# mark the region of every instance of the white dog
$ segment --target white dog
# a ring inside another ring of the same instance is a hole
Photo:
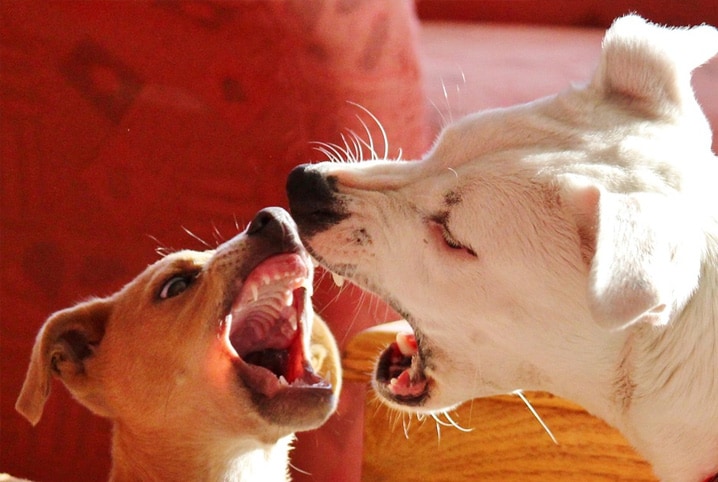
[[[590,83],[526,105],[475,114],[447,127],[424,160],[411,162],[324,163],[300,166],[291,173],[287,185],[292,213],[309,250],[327,268],[382,296],[410,322],[416,335],[403,335],[379,358],[374,384],[381,397],[394,407],[425,412],[444,410],[468,399],[523,389],[546,390],[576,401],[621,430],[666,481],[714,480],[718,469],[718,164],[711,150],[711,131],[690,87],[690,72],[718,52],[718,30],[708,26],[686,29],[661,28],[633,15],[617,20],[605,36],[600,64]]]

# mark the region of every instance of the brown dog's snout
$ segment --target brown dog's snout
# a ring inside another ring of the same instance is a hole
[[[293,251],[296,246],[300,244],[295,224],[291,217],[284,209],[276,207],[270,207],[261,210],[257,213],[246,229],[246,235],[250,237],[261,237],[267,244],[276,246],[281,251]]]

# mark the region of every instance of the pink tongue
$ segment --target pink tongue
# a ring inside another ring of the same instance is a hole
[[[398,377],[392,379],[389,384],[389,388],[394,395],[401,396],[419,396],[425,391],[427,382],[423,375],[414,380],[411,379],[410,369],[404,369]],[[411,357],[418,354],[418,346],[415,337],[412,333],[399,332],[396,337],[396,345],[403,356],[407,357]]]

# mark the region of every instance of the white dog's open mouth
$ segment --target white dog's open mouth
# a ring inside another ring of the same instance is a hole
[[[237,363],[241,380],[250,390],[265,397],[272,398],[283,392],[306,389],[313,390],[331,390],[331,384],[315,373],[305,353],[303,338],[311,313],[309,296],[311,292],[311,277],[304,261],[298,254],[286,253],[273,256],[262,262],[249,274],[225,319],[224,334],[239,359]]]
[[[414,335],[409,333],[398,333],[396,339],[381,355],[377,364],[374,382],[375,388],[382,396],[399,404],[412,406],[421,405],[428,398],[430,381],[425,374],[423,359],[419,352],[418,345]]]

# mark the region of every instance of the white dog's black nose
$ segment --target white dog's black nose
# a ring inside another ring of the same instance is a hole
[[[341,200],[338,196],[336,187],[337,181],[335,177],[323,175],[309,164],[303,164],[294,168],[288,176],[286,187],[290,210],[298,226],[302,236],[309,237],[316,233],[324,230],[346,218],[348,215]]]

